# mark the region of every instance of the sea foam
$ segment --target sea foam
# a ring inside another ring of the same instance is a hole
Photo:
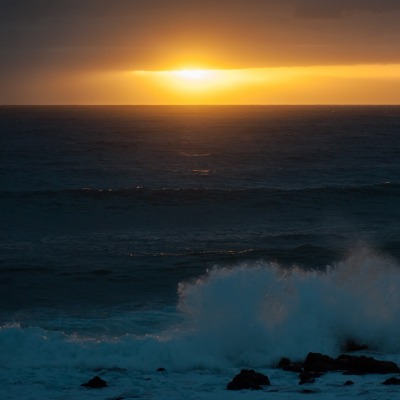
[[[261,261],[241,264],[230,268],[214,268],[194,281],[179,284],[179,304],[171,317],[174,321],[167,330],[140,336],[131,334],[114,337],[90,339],[78,332],[72,335],[35,327],[22,327],[17,324],[2,327],[0,331],[0,345],[3,350],[0,356],[0,365],[11,367],[42,367],[59,366],[89,368],[133,368],[146,371],[162,366],[170,370],[181,371],[200,368],[217,369],[236,367],[267,367],[273,365],[283,356],[301,360],[310,351],[327,353],[333,356],[341,351],[341,347],[348,339],[367,344],[371,350],[394,353],[399,353],[400,312],[400,269],[396,262],[367,248],[357,248],[343,261],[328,267],[323,271],[306,271],[296,267],[284,268],[276,264]],[[176,313],[180,314],[182,322],[177,323]]]
[[[180,285],[180,309],[192,318],[195,332],[202,339],[206,338],[213,350],[233,359],[241,358],[243,363],[258,364],[272,362],[282,356],[297,358],[304,357],[310,350],[334,354],[340,351],[340,347],[349,339],[366,344],[373,349],[392,352],[399,350],[398,336],[400,331],[400,268],[394,261],[367,248],[357,248],[343,261],[328,267],[323,271],[305,271],[296,267],[285,269],[276,264],[260,262],[253,264],[243,264],[234,268],[213,269],[205,276],[193,282]]]

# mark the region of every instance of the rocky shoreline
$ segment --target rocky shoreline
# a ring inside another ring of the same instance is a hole
[[[392,376],[380,383],[384,385],[400,385],[400,368],[394,361],[385,361],[362,355],[351,355],[344,353],[335,358],[319,353],[310,352],[303,361],[292,361],[287,358],[282,358],[275,367],[283,371],[297,374],[297,385],[309,384],[313,384],[321,377],[332,372],[339,372],[346,376],[353,375],[384,374],[398,374],[398,376]],[[271,385],[270,377],[252,369],[242,369],[226,386],[226,390],[261,390]],[[109,387],[108,383],[97,375],[85,383],[80,386],[90,389],[99,389]],[[343,386],[349,386],[354,385],[353,380],[343,379]],[[302,389],[301,393],[314,393],[314,391],[308,387]],[[156,373],[167,373],[168,371],[164,368],[157,368]]]
[[[393,374],[400,373],[400,369],[397,364],[391,361],[386,361],[378,360],[372,357],[342,354],[335,358],[319,353],[310,352],[302,362],[293,362],[287,358],[282,358],[276,367],[285,371],[298,373],[299,381],[300,385],[307,383],[314,383],[316,379],[329,372],[341,372],[345,375],[385,374]],[[259,390],[265,386],[269,386],[270,382],[267,376],[253,370],[242,369],[240,373],[235,376],[232,381],[228,383],[227,390],[240,390],[244,389]],[[382,384],[389,385],[400,385],[400,378],[393,377],[382,382]],[[347,380],[343,385],[352,385],[353,381]]]

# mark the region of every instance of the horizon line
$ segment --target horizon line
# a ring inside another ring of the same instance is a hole
[[[168,106],[177,107],[197,107],[201,106],[208,107],[254,107],[264,106],[273,107],[278,107],[293,106],[304,107],[311,106],[315,107],[336,106],[334,107],[349,106],[366,107],[371,106],[375,107],[380,106],[400,106],[400,103],[324,103],[314,103],[304,104],[300,103],[282,104],[255,103],[249,104],[201,104],[203,103],[195,104],[120,104],[63,104],[0,104],[0,107],[130,107],[134,106],[145,107],[170,107]]]

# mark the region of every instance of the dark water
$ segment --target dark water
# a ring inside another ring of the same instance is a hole
[[[373,355],[400,362],[400,107],[0,107],[0,399],[136,399],[226,399],[226,385],[241,368],[254,368],[270,376],[275,399],[299,399],[298,377],[273,368],[282,356],[302,361],[310,350],[336,356],[348,338],[368,345]],[[355,383],[350,389],[341,375],[328,374],[312,385],[322,395],[365,400],[393,398],[390,387],[381,384],[383,377],[350,377]],[[99,374],[110,386],[95,393],[79,385]],[[237,394],[238,398],[264,399],[267,390]],[[165,366],[165,374],[155,371]]]
[[[176,305],[178,283],[198,276],[216,265],[232,267],[242,262],[261,260],[276,262],[285,268],[295,264],[305,269],[322,269],[344,258],[351,248],[363,243],[396,258],[400,258],[400,107],[190,107],[0,107],[0,207],[1,213],[0,248],[0,290],[2,299],[0,309],[2,321],[42,309],[91,311],[116,307],[138,308]]]

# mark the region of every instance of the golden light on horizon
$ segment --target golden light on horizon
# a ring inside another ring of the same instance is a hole
[[[268,75],[256,73],[254,69],[213,69],[191,68],[183,68],[181,69],[154,71],[134,71],[134,75],[148,82],[149,86],[158,86],[159,88],[168,92],[170,96],[174,96],[185,103],[206,102],[210,99],[220,99],[225,96],[229,92],[251,87],[257,84],[259,85],[268,80]]]
[[[375,103],[368,99],[381,98],[377,103],[392,103],[399,99],[398,90],[400,83],[400,68],[398,64],[376,65],[322,66],[278,67],[264,68],[226,69],[187,68],[167,70],[153,70],[131,71],[135,81],[140,82],[142,87],[147,87],[151,90],[158,89],[158,100],[154,103],[163,104],[368,104]]]
[[[88,71],[84,73],[58,76],[46,75],[47,87],[40,78],[25,88],[32,93],[31,103],[46,104],[99,104],[176,105],[232,105],[269,104],[274,105],[297,104],[301,105],[314,104],[400,104],[400,64],[382,64],[339,66],[314,66],[232,69],[204,68],[199,65],[182,64],[182,68],[167,70],[126,70]],[[36,101],[36,93],[42,93],[44,100]]]
[[[200,69],[185,69],[181,70],[173,71],[172,72],[179,77],[183,77],[184,78],[193,80],[194,79],[196,80],[208,78],[206,77],[210,75],[210,70]]]
[[[312,0],[197,2],[175,0],[165,1],[71,1],[51,2],[52,7],[35,7],[36,1],[18,0],[1,9],[0,20],[10,40],[5,41],[2,50],[0,104],[146,104],[360,104],[400,104],[400,8],[395,0],[333,2]],[[21,18],[19,2],[26,4],[27,16],[31,8],[37,11],[29,18]]]
[[[206,92],[212,90],[212,89],[227,83],[227,77],[223,70],[201,69],[196,68],[194,69],[182,69],[167,71],[160,71],[159,73],[162,80],[164,80],[164,84],[175,90],[188,93],[195,92]]]

